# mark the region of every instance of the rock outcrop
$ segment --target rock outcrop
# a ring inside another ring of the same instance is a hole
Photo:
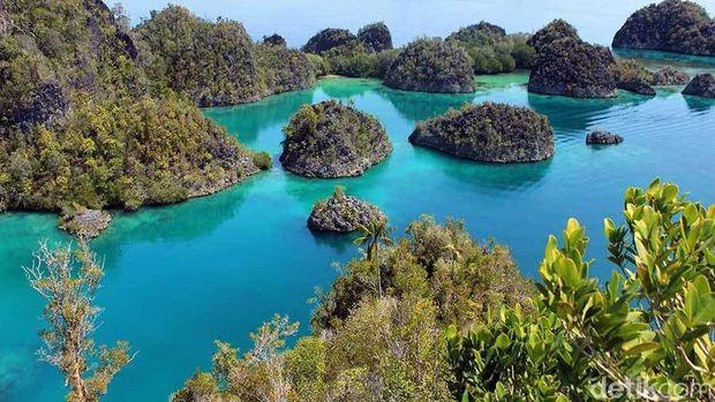
[[[336,187],[335,191],[329,199],[316,202],[310,215],[307,222],[308,228],[314,231],[329,232],[339,232],[343,233],[356,231],[361,226],[367,226],[373,221],[387,220],[385,214],[377,207],[355,197],[346,195],[341,187]]]
[[[274,34],[269,36],[265,36],[263,39],[263,44],[267,45],[285,47],[287,46],[286,40],[280,35],[278,34]]]
[[[547,117],[539,114],[527,108],[493,103],[486,103],[478,106],[469,104],[458,110],[452,109],[445,114],[419,124],[409,138],[410,142],[417,145],[433,148],[455,156],[482,162],[504,163],[533,162],[550,158],[554,152],[554,134]]]
[[[68,232],[81,239],[88,240],[99,236],[103,231],[107,229],[112,218],[110,214],[106,211],[96,210],[79,207],[70,212],[65,211],[61,214],[59,228]]]
[[[715,76],[710,73],[703,73],[697,75],[690,81],[686,87],[682,92],[683,94],[688,95],[697,96],[707,98],[715,98]]]
[[[358,32],[357,38],[363,45],[367,51],[377,53],[387,50],[393,49],[393,45],[391,33],[388,27],[383,22],[376,22],[362,27]]]
[[[527,90],[534,93],[565,96],[577,98],[604,98],[617,96],[616,83],[610,72],[610,67],[615,62],[609,49],[593,45],[572,37],[568,37],[551,42],[548,46],[540,46],[534,67],[531,72]]]
[[[611,133],[605,130],[599,129],[595,129],[587,135],[586,140],[586,144],[591,145],[608,145],[619,144],[623,142],[623,138],[619,135]]]
[[[307,43],[303,46],[302,50],[307,53],[319,54],[328,50],[348,44],[357,40],[356,36],[348,30],[344,29],[331,28],[327,28],[319,32],[309,39]]]
[[[528,45],[536,49],[538,52],[545,49],[552,43],[558,40],[570,38],[577,40],[581,40],[575,28],[567,22],[561,19],[557,19],[552,21],[529,38],[527,42]]]
[[[398,89],[438,93],[462,93],[473,92],[476,87],[473,72],[473,67],[468,55],[465,50],[452,41],[446,42],[440,39],[420,39],[406,46],[390,67],[385,78],[385,85]]]
[[[615,35],[612,44],[613,48],[624,48],[665,51],[692,55],[715,56],[715,22],[703,7],[693,2],[677,0],[666,0],[658,4],[652,4],[633,13]]]
[[[653,73],[647,69],[644,65],[636,60],[629,59],[627,60],[619,60],[612,64],[610,68],[611,73],[616,82],[617,88],[642,95],[649,96],[655,96],[657,91],[650,85],[654,82]]]
[[[653,84],[657,86],[685,85],[691,80],[688,74],[671,66],[665,66],[653,74]]]
[[[347,106],[335,101],[326,101],[312,106],[305,106],[291,118],[290,122],[284,129],[285,137],[280,161],[287,170],[306,177],[329,178],[359,176],[367,169],[385,159],[392,152],[392,145],[384,129],[377,119],[358,110],[351,106]]]

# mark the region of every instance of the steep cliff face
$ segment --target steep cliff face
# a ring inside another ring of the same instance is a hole
[[[526,108],[510,106],[505,104],[486,103],[478,106],[466,105],[460,110],[451,110],[445,114],[419,124],[409,138],[410,142],[417,145],[433,148],[452,155],[477,161],[499,163],[534,162],[550,158],[554,152],[554,133],[546,117]]]
[[[368,51],[376,53],[393,49],[393,45],[391,33],[388,27],[383,22],[377,22],[365,26],[360,29],[357,36],[358,39]]]
[[[715,22],[703,7],[693,2],[678,0],[666,0],[658,4],[652,4],[633,13],[615,35],[612,44],[613,48],[625,48],[655,50],[705,56],[715,56]]]

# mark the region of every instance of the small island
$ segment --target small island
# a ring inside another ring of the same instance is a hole
[[[384,160],[392,151],[392,145],[386,132],[377,119],[354,108],[331,99],[315,105],[302,107],[291,119],[289,123],[284,129],[285,137],[280,161],[287,170],[302,176],[316,178],[330,178],[360,176],[368,168]]]
[[[535,162],[550,158],[554,152],[554,134],[547,117],[537,113],[527,108],[489,102],[478,106],[469,104],[458,110],[453,109],[442,115],[419,124],[408,139],[413,144],[432,148],[459,157],[482,162],[503,163]]]
[[[308,228],[314,231],[323,232],[335,232],[344,233],[356,231],[361,226],[365,227],[373,221],[385,221],[387,216],[377,207],[364,201],[352,196],[346,195],[344,188],[337,185],[331,197],[326,200],[321,200],[315,203],[307,222]]]
[[[466,51],[454,41],[446,41],[436,38],[434,39],[420,39],[409,44],[405,47],[390,67],[385,78],[385,85],[392,88],[405,90],[438,93],[464,93],[473,92],[476,87],[472,64]]]
[[[92,239],[100,235],[103,231],[107,229],[112,218],[110,214],[106,211],[89,209],[76,204],[64,208],[60,216],[59,225],[60,230],[64,230],[82,240],[87,240]]]
[[[715,56],[715,22],[703,7],[694,2],[677,0],[666,0],[658,4],[652,4],[633,13],[615,35],[612,44],[613,48],[622,48],[664,51],[692,55],[705,56]]]
[[[696,96],[706,98],[715,98],[715,76],[710,73],[703,73],[695,76],[681,93],[688,95]]]
[[[617,134],[612,133],[602,129],[595,129],[587,135],[586,140],[586,145],[610,145],[619,144],[623,142],[623,137]]]
[[[366,25],[358,31],[357,38],[363,45],[368,52],[378,53],[383,51],[392,50],[393,48],[393,43],[391,33],[388,27],[382,22],[377,22]]]
[[[665,66],[653,74],[653,79],[654,85],[661,86],[686,85],[689,82],[690,78],[688,74],[671,66]]]
[[[611,73],[610,66],[615,62],[610,50],[604,47],[590,44],[581,40],[573,27],[562,20],[555,20],[539,31],[530,39],[529,44],[537,50],[537,57],[530,75],[528,90],[533,93],[564,96],[578,98],[608,98],[617,96],[616,82]]]

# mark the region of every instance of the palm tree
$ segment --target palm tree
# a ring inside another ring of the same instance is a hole
[[[375,264],[377,273],[378,294],[382,297],[381,270],[379,256],[379,250],[382,245],[389,246],[393,244],[392,240],[390,236],[391,230],[386,219],[373,219],[369,224],[365,226],[358,224],[358,228],[362,235],[355,240],[355,244],[362,246],[366,246],[366,261],[370,261]]]

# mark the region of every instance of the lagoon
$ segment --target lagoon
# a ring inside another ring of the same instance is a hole
[[[301,321],[303,334],[309,330],[310,300],[316,286],[327,287],[337,273],[332,262],[344,262],[357,254],[350,237],[313,235],[304,224],[314,201],[328,196],[337,183],[346,186],[348,191],[382,207],[399,233],[423,212],[441,220],[449,216],[464,219],[474,236],[509,244],[524,274],[534,277],[548,233],[559,233],[568,217],[576,216],[589,228],[597,275],[605,276],[610,268],[603,261],[602,217],[620,217],[623,192],[628,185],[645,185],[656,176],[679,183],[692,197],[706,203],[714,203],[715,111],[714,102],[682,97],[677,90],[663,89],[652,99],[624,93],[612,100],[577,100],[528,94],[523,84],[528,80],[524,72],[492,77],[477,77],[481,88],[472,95],[434,95],[390,90],[374,80],[325,78],[313,89],[275,96],[254,104],[205,110],[206,115],[229,130],[251,148],[269,151],[276,161],[273,170],[215,195],[172,206],[145,209],[133,214],[118,213],[108,231],[91,245],[105,261],[106,277],[96,302],[105,309],[98,335],[99,340],[128,339],[139,352],[136,360],[113,382],[106,401],[163,401],[198,367],[208,368],[215,338],[230,341],[245,349],[249,344],[248,333],[277,312]],[[31,291],[19,266],[31,264],[31,254],[41,239],[53,242],[68,239],[55,229],[57,216],[50,214],[8,213],[0,216],[0,374],[0,399],[7,402],[61,400],[64,391],[59,373],[36,358],[42,300]],[[468,102],[489,100],[527,106],[547,115],[556,131],[556,154],[551,160],[533,164],[501,165],[478,164],[412,146],[406,139],[417,122]],[[282,128],[301,105],[331,98],[340,99],[380,118],[396,147],[391,157],[359,178],[319,181],[300,178],[284,171],[276,160],[281,150]],[[605,148],[586,147],[585,134],[596,126],[624,135],[624,144]]]

